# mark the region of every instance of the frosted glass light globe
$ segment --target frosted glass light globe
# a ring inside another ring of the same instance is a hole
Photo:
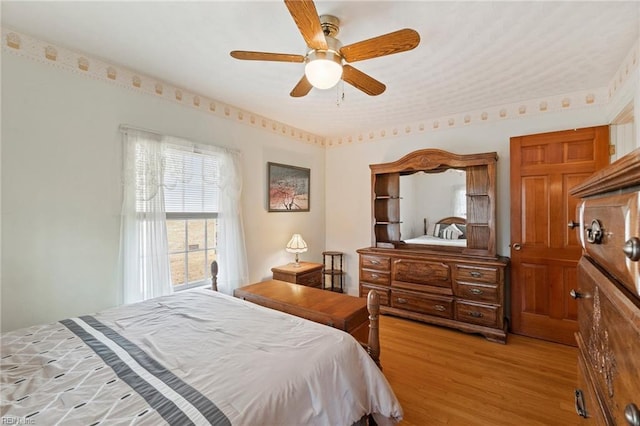
[[[335,86],[340,80],[342,76],[342,67],[340,59],[337,55],[332,56],[327,53],[327,58],[313,58],[306,63],[305,68],[305,74],[310,84],[316,88],[321,89],[328,89]]]

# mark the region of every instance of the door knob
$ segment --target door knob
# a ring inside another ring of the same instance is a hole
[[[576,222],[572,220],[571,219],[568,223],[568,228],[573,229],[579,226],[579,222]]]
[[[514,250],[519,251],[520,251],[522,247],[520,243],[513,243],[511,246]]]
[[[583,295],[579,292],[574,289],[573,289],[570,291],[570,295],[572,298],[577,300],[578,299],[583,298]]]

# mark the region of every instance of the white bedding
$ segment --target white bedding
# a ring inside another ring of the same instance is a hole
[[[445,246],[466,247],[467,239],[445,239],[432,236],[428,235],[423,235],[418,237],[410,239],[405,240],[405,243],[410,244],[417,244],[436,245]]]
[[[299,425],[350,425],[371,412],[379,424],[392,424],[402,419],[402,409],[384,376],[360,345],[347,333],[204,289],[199,289],[108,310],[98,314],[2,334],[1,385],[2,403],[0,413],[2,419],[29,421],[39,425],[141,424],[146,425],[168,424]],[[82,339],[83,335],[107,360],[114,362],[112,368]]]

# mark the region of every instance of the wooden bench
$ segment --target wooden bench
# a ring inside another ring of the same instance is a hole
[[[380,353],[378,320],[379,310],[379,296],[373,291],[369,292],[367,300],[357,297],[277,280],[271,280],[238,288],[234,292],[234,296],[260,305],[340,329],[354,336],[365,348],[376,364],[380,366],[379,357]]]

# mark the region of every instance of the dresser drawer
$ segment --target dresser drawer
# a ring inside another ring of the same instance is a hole
[[[385,271],[390,271],[390,258],[385,256],[365,255],[360,255],[360,264],[361,268],[366,269],[371,269]]]
[[[453,318],[453,298],[449,297],[416,293],[391,289],[391,306],[397,308],[426,314],[446,318]]]
[[[577,335],[578,353],[578,375],[577,388],[574,395],[574,400],[576,412],[582,419],[580,425],[609,425],[614,423],[608,416],[603,404],[600,402],[600,398],[597,394],[594,387],[591,370],[587,367],[587,362],[585,358],[586,352],[586,348],[579,334]]]
[[[465,281],[491,283],[497,283],[499,274],[498,268],[492,267],[483,267],[472,265],[466,265],[456,264],[455,268],[456,270],[456,280]]]
[[[605,417],[611,417],[614,424],[623,425],[627,424],[624,413],[626,406],[632,403],[640,407],[640,321],[640,307],[627,297],[587,258],[583,257],[578,264],[578,281],[580,285],[578,292],[583,296],[578,299],[579,336],[583,343],[586,368],[593,372],[594,378],[595,392],[605,403]]]
[[[472,283],[456,281],[454,287],[454,294],[458,297],[468,300],[473,301],[496,304],[500,303],[497,285],[478,283]]]
[[[360,297],[367,297],[369,290],[373,290],[379,295],[380,301],[380,306],[389,306],[390,296],[390,289],[387,287],[383,287],[365,284],[361,282],[360,287]]]
[[[640,197],[638,192],[584,200],[578,208],[581,226],[580,233],[580,240],[586,252],[639,298],[640,296],[640,260],[631,260],[625,254],[623,249],[628,242],[640,245]]]
[[[388,272],[376,271],[361,269],[360,274],[360,280],[368,283],[384,285],[390,285],[390,273]]]
[[[451,287],[451,277],[450,268],[447,264],[440,262],[419,261],[408,259],[394,259],[392,267],[392,281],[399,281],[412,283],[432,285],[442,287]]]
[[[455,310],[457,320],[489,327],[497,327],[499,323],[499,312],[501,311],[500,307],[492,305],[486,305],[474,303],[459,300],[456,301]]]

